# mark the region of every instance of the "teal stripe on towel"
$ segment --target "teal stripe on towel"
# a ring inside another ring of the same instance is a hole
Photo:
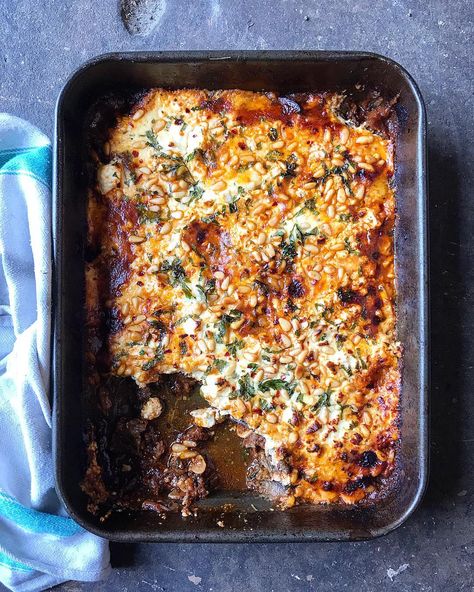
[[[11,570],[14,570],[26,572],[33,571],[29,567],[11,558],[4,553],[0,551],[0,567],[2,566]]]
[[[45,185],[50,189],[52,185],[52,154],[51,147],[48,145],[37,148],[33,148],[24,152],[17,154],[12,157],[4,164],[0,170],[0,174],[23,174],[34,178]]]
[[[32,149],[30,148],[15,148],[13,149],[8,149],[0,150],[0,168],[11,159],[20,154],[22,154]]]
[[[72,536],[84,531],[81,527],[70,518],[48,514],[33,509],[27,508],[6,494],[0,492],[0,516],[6,518],[25,530],[34,533],[44,533],[62,537]]]

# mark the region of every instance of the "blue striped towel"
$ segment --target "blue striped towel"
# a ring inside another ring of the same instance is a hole
[[[51,409],[49,400],[51,237],[51,148],[48,139],[32,126],[18,118],[0,113],[0,425],[0,582],[12,590],[23,592],[40,591],[67,580],[95,581],[106,577],[110,570],[107,542],[83,529],[67,516],[55,492],[51,448]]]

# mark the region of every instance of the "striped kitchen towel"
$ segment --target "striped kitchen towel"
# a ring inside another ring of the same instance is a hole
[[[31,125],[16,117],[0,113],[0,429],[0,581],[10,589],[20,592],[40,591],[67,580],[95,581],[106,577],[110,571],[108,543],[86,531],[67,516],[55,492],[51,442],[51,408],[49,398],[51,242],[51,148],[48,139]]]

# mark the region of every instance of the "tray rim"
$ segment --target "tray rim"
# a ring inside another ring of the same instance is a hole
[[[206,51],[194,50],[190,51],[142,51],[110,52],[98,55],[86,61],[71,73],[60,91],[55,108],[53,175],[53,310],[51,325],[51,389],[53,404],[53,455],[56,490],[60,499],[73,519],[90,532],[112,541],[125,542],[293,542],[325,541],[334,542],[368,540],[382,536],[396,529],[406,521],[420,504],[427,487],[429,470],[429,416],[428,403],[429,381],[429,267],[427,169],[427,121],[425,104],[417,84],[409,72],[395,60],[377,53],[363,51],[319,50],[230,50]],[[63,396],[59,393],[57,356],[59,349],[57,331],[60,307],[56,305],[54,297],[60,294],[61,281],[56,272],[58,253],[57,232],[62,230],[59,204],[61,187],[59,157],[62,151],[61,120],[63,105],[74,82],[96,66],[107,62],[158,63],[184,63],[218,61],[244,62],[249,60],[266,62],[308,60],[327,62],[344,60],[351,62],[362,60],[372,60],[380,62],[397,71],[407,82],[417,107],[418,123],[416,152],[419,165],[417,169],[418,248],[420,255],[417,262],[419,283],[418,289],[420,345],[419,394],[419,447],[416,454],[421,460],[416,489],[410,502],[398,518],[385,526],[371,529],[367,536],[353,536],[343,537],[325,536],[314,531],[295,529],[294,534],[286,532],[228,530],[205,528],[201,530],[141,532],[121,529],[111,531],[91,523],[79,515],[62,488],[61,463],[58,458],[62,435],[59,426],[62,419]]]

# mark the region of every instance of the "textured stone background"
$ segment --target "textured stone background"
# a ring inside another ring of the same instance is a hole
[[[72,71],[85,60],[102,52],[147,49],[342,49],[375,51],[392,57],[408,69],[420,85],[428,111],[429,128],[432,336],[432,461],[430,485],[423,503],[406,524],[390,535],[372,542],[348,544],[164,545],[113,546],[114,575],[105,584],[63,584],[61,592],[86,591],[233,592],[341,590],[415,592],[457,592],[474,590],[474,513],[473,506],[474,432],[473,389],[474,319],[472,313],[474,277],[471,261],[474,254],[472,189],[474,185],[472,136],[473,4],[468,0],[304,0],[242,1],[222,0],[124,0],[130,31],[150,34],[131,36],[124,27],[116,0],[43,0],[0,0],[0,108],[31,120],[51,135],[56,95]]]

